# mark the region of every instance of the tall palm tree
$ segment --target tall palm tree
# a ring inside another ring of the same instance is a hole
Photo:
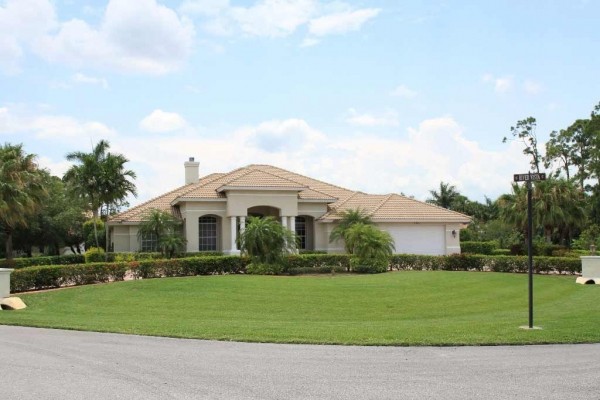
[[[135,179],[135,172],[124,169],[124,164],[128,161],[124,156],[107,152],[110,147],[108,141],[102,140],[93,148],[92,153],[72,152],[66,155],[67,160],[75,162],[65,174],[63,179],[70,184],[76,195],[85,200],[88,205],[88,209],[92,212],[95,221],[98,217],[103,205],[107,205],[107,208],[123,200],[130,194],[137,196],[135,185],[128,178]],[[94,234],[96,246],[99,247],[97,228],[94,223]]]
[[[46,194],[43,184],[43,177],[35,162],[35,155],[31,154],[27,155],[23,150],[22,144],[16,145],[6,144],[0,147],[0,223],[6,235],[6,257],[10,265],[13,257],[12,240],[12,235],[15,228],[28,226],[28,220],[40,206]]]
[[[348,229],[354,225],[359,223],[367,225],[374,224],[365,210],[358,208],[356,209],[352,209],[346,210],[341,213],[342,217],[339,223],[332,231],[329,238],[330,243],[341,239],[345,241],[345,235]],[[345,242],[345,249],[348,254],[352,254],[353,248]]]
[[[447,209],[451,208],[453,203],[460,197],[460,193],[457,191],[455,186],[448,183],[444,183],[443,180],[440,184],[439,192],[435,190],[429,190],[432,198],[427,200],[427,202]]]

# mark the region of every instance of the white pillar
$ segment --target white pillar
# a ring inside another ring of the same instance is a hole
[[[286,216],[282,216],[281,219],[281,223],[283,227],[287,228],[287,218]]]
[[[246,216],[240,216],[240,235],[245,231],[246,221]]]
[[[231,240],[231,252],[233,253],[237,252],[237,227],[236,225],[237,221],[237,217],[233,215],[230,219]]]
[[[296,229],[295,228],[295,216],[290,216],[289,218],[290,220],[289,225],[289,229],[293,232],[295,233]]]

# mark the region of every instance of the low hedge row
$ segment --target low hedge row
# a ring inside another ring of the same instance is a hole
[[[80,264],[85,262],[84,255],[82,254],[72,254],[74,255],[51,256],[28,257],[18,258],[14,258],[11,266],[8,266],[5,259],[0,260],[0,267],[5,266],[16,269],[35,266],[59,265]]]
[[[129,272],[133,278],[150,278],[184,276],[245,273],[249,261],[246,257],[232,256],[203,256],[168,260],[148,260],[124,262],[111,262],[84,264],[39,266],[17,269],[11,275],[11,291],[16,292],[123,280]],[[522,273],[527,271],[527,257],[472,255],[466,254],[447,256],[399,255],[391,256],[389,270],[435,270],[513,272]],[[288,257],[283,267],[283,272],[291,275],[345,272],[350,270],[350,256],[337,254],[312,254],[308,255],[293,255]],[[551,273],[570,274],[582,272],[580,259],[554,257],[534,257],[534,273]]]
[[[528,272],[528,258],[525,256],[501,256],[458,254],[457,255],[445,256],[403,255],[395,255],[391,257],[390,266],[390,270],[434,270],[467,271],[513,272],[518,273]],[[581,260],[576,258],[536,256],[533,260],[533,268],[535,273],[549,273],[572,274],[581,272]]]

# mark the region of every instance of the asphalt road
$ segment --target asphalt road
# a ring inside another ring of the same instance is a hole
[[[600,344],[584,345],[469,347],[360,347],[260,344],[178,339],[0,326],[0,399],[86,399],[403,399],[600,399]]]

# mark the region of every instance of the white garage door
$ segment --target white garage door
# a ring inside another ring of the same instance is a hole
[[[394,239],[396,248],[395,253],[400,254],[404,253],[409,254],[438,255],[443,255],[446,253],[445,248],[445,226],[435,225],[410,225],[388,224],[381,224],[380,228],[390,233]]]

